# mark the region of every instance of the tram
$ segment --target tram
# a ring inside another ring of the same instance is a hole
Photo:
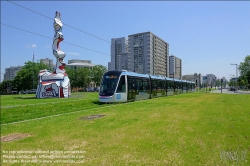
[[[122,71],[108,71],[103,75],[102,82],[100,87],[99,96],[99,102],[107,103],[120,102],[125,102],[132,101],[149,99],[154,98],[167,96],[176,95],[184,93],[195,92],[195,82],[170,78],[159,76],[154,76],[146,74],[139,74],[134,72]]]

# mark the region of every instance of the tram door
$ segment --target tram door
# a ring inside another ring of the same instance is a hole
[[[135,85],[136,87],[135,83],[136,85],[135,78],[131,77],[132,76],[127,76],[128,90],[128,94],[127,99],[128,101],[133,100],[135,100],[136,93],[135,95],[136,91],[136,89]]]

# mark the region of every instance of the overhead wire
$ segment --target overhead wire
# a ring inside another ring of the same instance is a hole
[[[26,30],[16,27],[2,23],[1,23],[2,25],[16,29],[29,33],[39,36],[50,39],[54,39],[53,38],[46,36],[33,32]],[[105,53],[91,49],[81,46],[67,42],[64,41],[63,43],[77,47],[85,49],[91,51],[105,55],[111,56],[110,55],[110,54]],[[234,56],[236,55],[231,55],[229,56],[225,56],[211,59],[207,59],[198,61],[194,61],[185,63],[183,63],[183,65],[192,63],[203,62],[205,61],[218,59],[225,58],[233,56]]]
[[[37,14],[49,19],[54,20],[54,19],[43,14],[37,12],[21,5],[15,3],[9,0],[5,0],[8,2],[25,9],[29,11]],[[108,43],[112,43],[106,40],[91,34],[79,29],[72,26],[64,23],[64,25],[81,32],[93,37],[99,39]],[[67,44],[81,48],[85,49],[99,53],[106,55],[109,55],[110,57],[110,54],[103,53],[98,51],[94,50],[81,46],[76,45],[71,43],[63,42],[66,44]],[[6,26],[7,26],[17,29],[30,33],[40,36],[47,38],[52,39],[52,38],[45,36],[32,32],[25,30],[15,27],[5,24],[1,23],[2,24]],[[185,63],[182,64],[187,64],[191,63],[202,62],[204,61],[217,59],[222,58],[234,56],[236,55],[232,55],[230,56],[220,57],[216,58],[203,60],[198,61],[194,61]]]
[[[62,24],[65,26],[67,26],[71,28],[86,34],[93,37],[106,42],[108,43],[112,43],[108,41],[97,36],[93,35],[89,33],[74,27],[68,24],[64,23]],[[54,20],[54,19],[43,14],[37,12],[21,5],[15,3],[9,0],[5,0],[8,2],[20,7],[25,9],[29,11],[37,14],[49,19]]]
[[[33,32],[26,30],[13,26],[5,24],[1,22],[1,26],[2,25],[16,29],[29,33],[42,37],[50,39],[54,40],[53,39],[53,38],[46,36]],[[111,54],[108,54],[101,52],[91,49],[85,47],[70,43],[64,41],[63,43],[77,47],[85,49],[91,51],[102,54],[107,55],[111,56],[109,55]]]

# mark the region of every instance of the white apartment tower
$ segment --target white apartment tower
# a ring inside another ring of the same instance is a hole
[[[143,32],[145,33],[141,33],[130,35],[128,37],[128,70],[131,71],[139,73],[154,75],[157,75],[169,77],[169,44],[155,35],[151,32]]]
[[[111,39],[111,62],[109,62],[109,70],[127,70],[128,68],[128,40],[124,37],[120,37],[122,38],[115,38]]]
[[[169,74],[171,78],[181,79],[182,77],[182,60],[179,58],[173,55],[172,55],[170,56],[169,57]]]

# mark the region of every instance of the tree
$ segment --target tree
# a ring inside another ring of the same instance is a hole
[[[240,71],[240,73],[242,76],[247,74],[250,70],[250,55],[247,55],[244,60],[244,62],[241,62],[238,68]]]
[[[78,86],[83,87],[88,87],[88,85],[89,85],[91,81],[90,76],[90,70],[86,68],[79,68],[78,71]]]
[[[241,62],[238,69],[240,70],[240,72],[241,76],[239,77],[238,82],[240,86],[248,86],[250,89],[250,55],[247,55],[244,60],[244,62]]]
[[[72,69],[67,67],[65,67],[66,73],[67,73],[70,80],[70,85],[72,90],[74,87],[77,87],[77,70],[76,69]]]
[[[248,85],[248,81],[247,80],[246,75],[244,76],[240,76],[237,81],[238,81],[238,84],[241,88],[243,86],[247,86]]]
[[[4,80],[4,81],[0,83],[0,92],[7,93],[9,92],[10,94],[10,91],[14,88],[13,83],[13,81],[11,80]]]
[[[95,65],[91,71],[91,80],[96,83],[97,86],[100,86],[101,81],[104,74],[107,70],[107,67],[100,65],[96,65],[96,67]]]
[[[38,74],[40,70],[44,69],[48,69],[48,66],[46,64],[38,62],[34,62],[28,61],[29,62],[25,62],[25,64],[20,71],[18,71],[16,76],[13,81],[13,85],[16,87],[18,91],[22,90],[31,89],[33,88],[33,78],[34,80],[34,88],[38,87],[37,86],[38,80]]]
[[[217,78],[219,79],[216,79],[216,87],[220,87],[221,85],[221,79]]]
[[[250,72],[249,70],[246,74],[246,78],[247,82],[246,87],[247,85],[249,89],[250,87]]]
[[[70,80],[71,88],[72,89],[75,87],[88,87],[91,81],[95,82],[97,86],[100,85],[102,77],[107,70],[108,69],[104,66],[100,65],[95,65],[97,66],[94,66],[92,70],[91,70],[87,68],[79,68],[73,69],[66,67],[66,73],[67,73]]]
[[[91,82],[90,75],[90,70],[86,68],[80,68],[74,69],[66,68],[66,73],[67,73],[70,80],[71,88],[72,90],[75,87],[88,87],[89,83]]]
[[[234,87],[236,84],[236,82],[235,81],[231,79],[229,83],[229,87],[230,86]]]

